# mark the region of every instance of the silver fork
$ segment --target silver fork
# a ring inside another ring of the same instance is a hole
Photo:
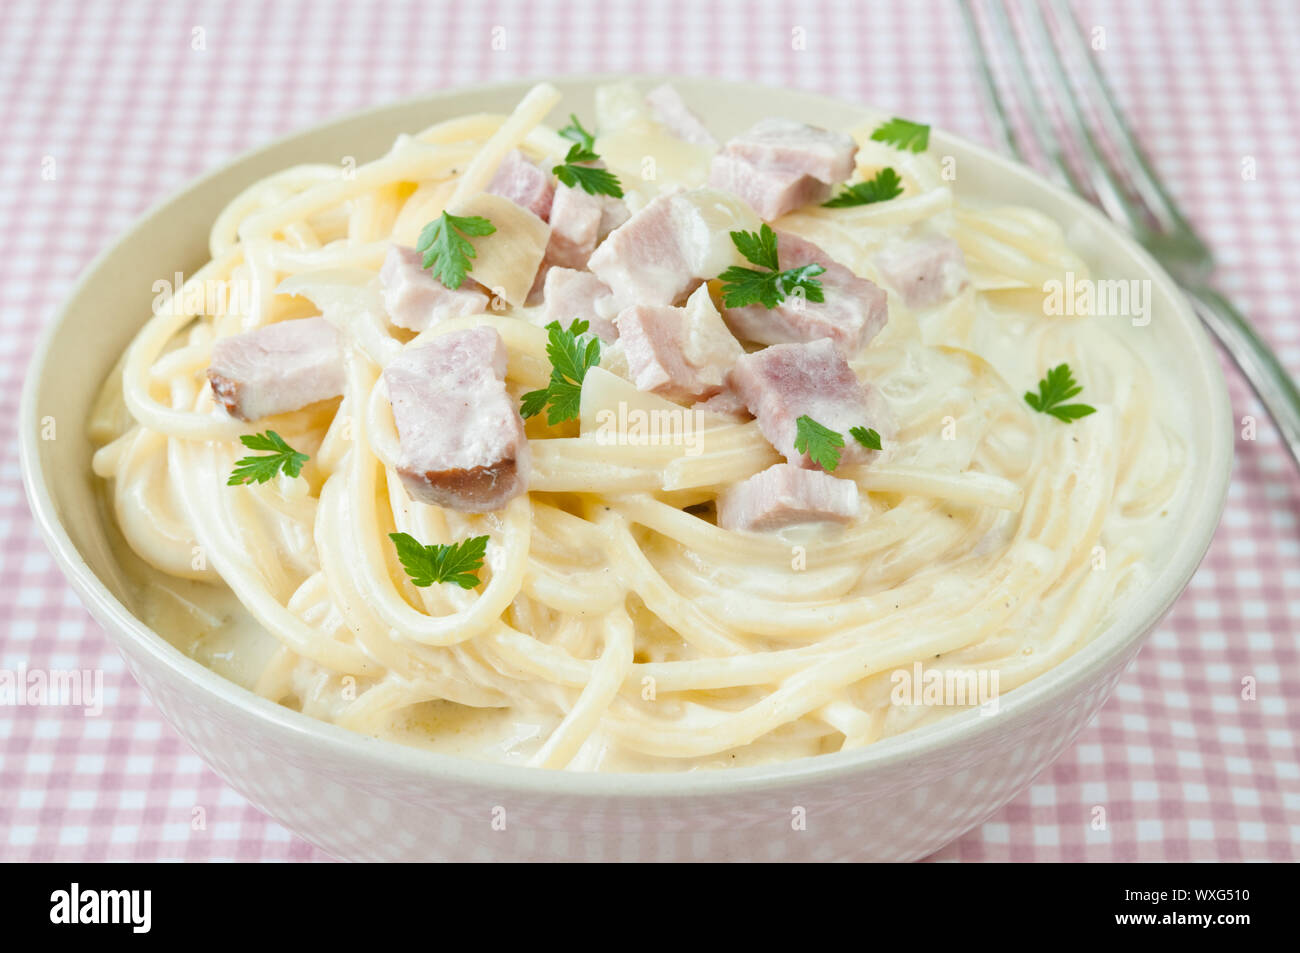
[[[1021,44],[1001,0],[984,3],[987,40],[977,24],[972,0],[958,0],[969,40],[977,55],[981,85],[1008,151],[1025,162],[1028,152],[1013,125],[1006,105],[1018,97],[1031,134],[1063,183],[1098,206],[1115,222],[1130,231],[1182,287],[1201,319],[1233,358],[1275,423],[1294,460],[1300,467],[1300,390],[1245,317],[1208,283],[1214,264],[1213,255],[1182,214],[1141,151],[1064,0],[1053,0],[1050,7],[1056,40],[1038,0],[1019,5],[1023,28],[1032,42]],[[1031,72],[1032,46],[1042,53],[1039,72],[1055,103],[1060,105],[1058,124],[1053,123]],[[995,47],[1009,59],[1012,91],[1005,100],[1000,96],[993,66]],[[1078,80],[1099,121],[1091,124],[1064,61],[1066,56],[1075,62]],[[1112,146],[1113,160],[1103,150],[1104,142]],[[1067,146],[1078,171],[1067,158]],[[1058,137],[1058,126],[1069,138]]]

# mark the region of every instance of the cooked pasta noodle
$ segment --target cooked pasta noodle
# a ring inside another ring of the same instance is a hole
[[[543,125],[560,94],[542,84],[512,114],[463,116],[399,140],[388,154],[345,175],[326,165],[301,166],[264,179],[235,198],[211,227],[211,261],[157,308],[106,385],[89,430],[100,446],[93,463],[141,584],[141,614],[190,654],[269,699],[360,732],[474,757],[577,770],[678,770],[776,761],[863,746],[971,706],[899,704],[891,696],[898,670],[994,671],[1005,694],[1083,646],[1149,570],[1153,538],[1175,507],[1184,480],[1184,439],[1159,407],[1155,377],[1115,321],[1045,315],[1039,288],[1069,272],[1088,275],[1055,222],[1032,210],[978,203],[955,193],[930,155],[902,155],[856,130],[860,173],[893,163],[905,189],[898,199],[846,210],[810,207],[785,216],[780,226],[814,242],[862,277],[880,282],[873,256],[888,242],[919,226],[957,239],[974,281],[952,300],[915,312],[891,294],[889,325],[851,364],[883,396],[899,427],[880,459],[836,473],[856,482],[864,506],[849,526],[759,534],[720,528],[710,507],[720,490],[781,460],[754,423],[707,416],[696,445],[600,439],[588,403],[642,399],[622,377],[615,354],[588,378],[580,424],[528,423],[532,460],[529,490],[498,512],[475,516],[412,501],[397,474],[399,443],[381,371],[402,350],[464,328],[492,326],[508,350],[507,385],[513,397],[546,384],[550,366],[539,308],[503,306],[412,333],[392,327],[368,290],[390,242],[412,244],[425,222],[479,194],[506,152],[516,147],[554,164],[571,144]],[[220,411],[203,376],[215,340],[277,321],[323,313],[346,334],[346,382],[342,398],[248,425]],[[399,531],[431,544],[489,536],[479,587],[411,586],[388,539]],[[270,428],[310,457],[301,478],[227,488],[243,435]],[[1067,425],[1029,409],[1022,396],[1049,367],[1068,361],[1096,413]],[[634,210],[675,181],[647,181],[614,163]]]

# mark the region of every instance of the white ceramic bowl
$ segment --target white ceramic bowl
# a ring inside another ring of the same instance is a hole
[[[509,110],[530,84],[515,82],[427,96],[343,118],[244,155],[156,206],[92,264],[37,346],[24,390],[20,417],[23,475],[33,512],[54,556],[93,616],[115,640],[133,674],[166,717],[212,768],[255,805],[325,852],[346,859],[623,860],[762,859],[914,859],[926,855],[978,824],[1011,799],[1059,755],[1101,706],[1145,637],[1182,591],[1208,547],[1220,514],[1231,468],[1232,428],[1229,403],[1218,363],[1201,327],[1170,280],[1143,251],[1093,209],[998,155],[938,131],[932,135],[930,150],[957,158],[957,192],[1029,204],[1059,220],[1099,275],[1151,279],[1154,318],[1142,344],[1163,351],[1180,370],[1169,400],[1184,401],[1200,426],[1190,435],[1190,470],[1196,474],[1177,544],[1157,557],[1151,587],[1083,650],[1032,682],[1006,695],[993,718],[972,711],[860,750],[761,768],[683,775],[588,775],[479,763],[378,742],[276,706],[199,666],[138,620],[111,551],[95,496],[84,423],[99,385],[149,312],[154,279],[192,273],[206,258],[208,226],[229,199],[254,180],[298,162],[363,161],[384,152],[397,135],[458,114]],[[728,135],[767,115],[789,116],[832,128],[863,121],[861,108],[796,91],[672,78],[714,131]],[[593,88],[610,77],[560,80],[563,113],[592,114]],[[41,420],[56,419],[58,440],[41,440]]]

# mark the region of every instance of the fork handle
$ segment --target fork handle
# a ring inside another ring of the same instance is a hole
[[[1300,390],[1274,354],[1246,320],[1225,297],[1209,287],[1184,287],[1185,291],[1192,300],[1198,314],[1228,352],[1270,415],[1296,464],[1300,468]]]

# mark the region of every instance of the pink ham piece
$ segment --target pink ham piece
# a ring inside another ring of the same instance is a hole
[[[625,224],[631,218],[631,213],[624,200],[610,196],[602,195],[598,197],[601,204],[601,216],[598,231],[598,242],[604,240],[611,232]]]
[[[687,106],[675,88],[669,84],[663,84],[648,92],[644,97],[652,116],[678,138],[689,143],[715,149],[718,145],[717,140]]]
[[[544,221],[548,221],[556,188],[555,182],[550,174],[532,163],[520,150],[516,149],[506,154],[485,191],[507,198],[519,206],[532,212]]]
[[[758,122],[745,133],[728,141],[724,151],[764,168],[789,171],[811,176],[827,184],[833,184],[847,179],[853,171],[857,147],[851,136],[787,119],[771,118]]]
[[[215,342],[207,375],[216,399],[231,416],[247,421],[296,410],[316,402],[340,396],[345,384],[341,336],[323,316],[281,322],[220,339]]]
[[[704,401],[697,404],[695,409],[725,417],[738,421],[746,421],[753,418],[743,400],[729,387],[725,387],[723,390]]]
[[[840,466],[866,462],[874,451],[866,450],[850,434],[851,428],[860,426],[874,429],[886,438],[895,432],[887,407],[875,390],[859,382],[840,350],[828,338],[808,343],[776,345],[741,357],[731,372],[728,383],[758,420],[759,429],[770,443],[792,463],[808,469],[820,469],[806,454],[795,451],[798,418],[805,415],[822,425],[843,435],[845,442],[840,459]]]
[[[764,169],[740,158],[719,152],[712,161],[709,182],[710,186],[734,193],[750,204],[763,219],[774,220],[785,213],[804,206],[823,203],[830,195],[832,187],[810,176],[794,174],[779,170]]]
[[[684,308],[636,305],[621,312],[616,319],[629,370],[636,388],[682,402],[692,402],[710,397],[723,389],[728,374],[744,351],[723,324],[708,295],[708,288],[702,286],[691,297]]]
[[[728,141],[714,159],[710,179],[711,186],[733,192],[750,204],[763,219],[772,220],[796,208],[829,198],[834,184],[846,180],[853,172],[857,146],[849,136],[793,121],[781,119],[768,119],[759,122],[744,134]]]
[[[574,269],[584,269],[600,240],[628,219],[630,215],[623,201],[611,196],[590,194],[581,189],[562,185],[557,188],[550,214],[551,231],[545,257],[546,263]]]
[[[761,223],[747,206],[732,195],[712,189],[696,189],[688,191],[674,191],[659,195],[608,236],[590,258],[587,266],[611,289],[620,310],[635,305],[670,305],[678,303],[704,280],[715,277],[731,265],[743,263],[728,233],[733,230],[756,231]]]
[[[887,248],[876,255],[874,260],[882,276],[899,294],[906,306],[914,309],[931,307],[958,294],[969,282],[963,253],[959,244],[949,237],[935,236],[917,239]]]
[[[447,288],[423,267],[423,255],[410,247],[394,245],[389,248],[380,271],[380,278],[385,306],[392,324],[418,332],[452,318],[482,313],[487,310],[489,298],[477,283],[467,279],[458,290]]]
[[[462,512],[482,513],[497,510],[526,489],[530,455],[522,419],[504,384],[507,356],[504,344],[496,329],[481,327],[441,335],[428,343],[402,352],[383,371],[398,433],[400,452],[398,472],[412,499]]]
[[[820,264],[827,270],[815,279],[822,282],[824,301],[819,303],[800,298],[788,298],[772,310],[758,304],[723,310],[724,319],[738,338],[764,344],[778,344],[830,338],[849,355],[857,354],[884,326],[888,319],[887,295],[883,290],[834,261],[825,251],[807,240],[787,232],[777,232],[779,266],[784,270],[812,263]]]
[[[547,272],[543,289],[544,310],[542,323],[547,324],[557,320],[563,328],[568,328],[574,320],[585,320],[589,322],[590,330],[605,343],[613,343],[619,335],[616,325],[599,314],[597,308],[597,302],[610,297],[610,289],[594,275],[589,272],[554,266]]]
[[[580,270],[586,268],[588,260],[596,247],[601,217],[601,205],[597,197],[588,194],[581,189],[560,185],[552,206],[551,230],[545,255],[545,262],[561,267]]]
[[[787,463],[774,465],[723,491],[716,500],[718,525],[725,529],[737,531],[770,531],[801,523],[818,522],[847,523],[857,516],[859,509],[858,489],[853,481],[837,478],[823,472],[804,469]]]

